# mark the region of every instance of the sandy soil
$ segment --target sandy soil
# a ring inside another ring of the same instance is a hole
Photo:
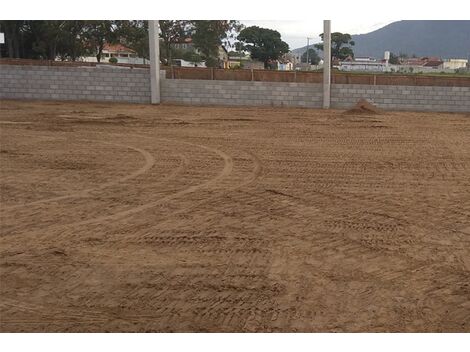
[[[49,332],[62,331],[93,332],[207,331],[211,332],[272,331],[285,332],[470,331],[470,116],[461,114],[387,113],[368,116],[321,110],[120,105],[115,104],[1,101],[0,106],[1,151],[0,330],[4,332]]]

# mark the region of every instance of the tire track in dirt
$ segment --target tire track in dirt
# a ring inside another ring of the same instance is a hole
[[[163,202],[194,191],[202,187],[210,185],[216,182],[220,179],[230,174],[232,170],[232,158],[226,154],[219,151],[219,155],[224,158],[225,164],[224,169],[220,172],[218,176],[201,185],[197,185],[163,198],[157,201],[145,204],[137,209],[131,209],[128,211],[117,213],[120,218],[154,206]],[[234,186],[229,187],[223,191],[191,206],[180,210],[171,215],[180,214],[220,197],[227,192],[235,190],[251,184],[261,175],[262,169],[261,162],[254,154],[246,152],[251,158],[253,162],[253,168],[249,178]],[[55,321],[55,313],[59,313],[73,318],[68,321],[64,318],[61,322],[66,323],[75,324],[80,316],[76,309],[61,309],[60,311],[54,308],[54,314],[44,315],[44,307],[40,305],[32,304],[25,306],[23,303],[21,310],[34,312],[36,311],[41,312],[41,324],[45,321]],[[215,252],[208,250],[200,249],[199,252],[213,255],[214,253],[227,255],[231,257],[246,251],[252,252],[249,247],[253,244],[252,241],[258,242],[263,241],[249,238],[238,237],[234,239],[238,245],[229,249],[227,248],[215,248]],[[163,237],[156,240],[161,245],[168,245],[177,248],[181,248],[189,243],[202,243],[195,238],[187,237],[167,238]],[[88,316],[84,319],[88,323],[104,323],[110,319],[119,318],[112,314],[109,315],[105,312],[90,311],[81,309],[79,310]],[[103,217],[71,225],[79,225],[109,220],[111,217]],[[139,322],[142,321],[142,317],[125,316],[118,317],[122,320]],[[215,240],[224,240],[219,235],[214,237],[206,238],[202,241],[206,244]],[[23,320],[11,320],[7,324],[22,324]],[[226,311],[223,307],[217,315],[220,317]],[[13,306],[19,304],[10,299],[9,306]],[[143,238],[142,241],[149,241],[150,238]],[[164,295],[167,290],[164,290],[159,294]],[[254,249],[254,255],[260,252]],[[100,318],[94,319],[100,313]],[[187,144],[195,145],[192,142]],[[150,239],[153,243],[155,239]],[[237,243],[241,241],[243,245]],[[240,307],[236,311],[244,308]],[[93,320],[90,320],[91,316],[93,316]],[[112,217],[114,221],[114,213]]]
[[[128,145],[106,142],[101,143],[117,146],[124,147],[135,151],[141,154],[144,158],[145,162],[143,166],[134,172],[125,176],[102,184],[96,187],[91,188],[71,193],[61,196],[54,197],[7,207],[2,207],[4,211],[9,211],[25,207],[30,206],[63,200],[72,198],[85,197],[89,196],[90,193],[96,191],[119,184],[120,183],[137,177],[145,173],[151,169],[155,164],[155,159],[148,151]]]
[[[209,187],[230,174],[233,168],[233,161],[231,156],[218,149],[202,145],[186,142],[178,141],[181,143],[201,148],[211,152],[213,152],[222,158],[224,162],[224,166],[217,176],[201,184],[195,185],[161,198],[155,201],[146,203],[142,205],[108,215],[67,224],[62,226],[79,226],[92,224],[102,222],[119,220],[126,217],[143,211],[152,208],[165,202],[196,191],[205,188]],[[175,142],[171,140],[158,138],[160,140],[164,140],[170,142]]]

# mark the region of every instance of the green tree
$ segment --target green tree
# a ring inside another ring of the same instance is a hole
[[[178,42],[182,40],[188,36],[190,32],[190,22],[183,20],[159,20],[160,31],[161,30],[160,36],[162,40],[161,51],[160,55],[162,60],[165,64],[170,65],[172,60],[172,50],[171,45]]]
[[[229,47],[229,40],[235,36],[238,30],[242,27],[238,21],[232,20],[199,20],[195,21],[191,21],[192,27],[191,34],[193,45],[200,53],[206,62],[206,66],[211,67],[217,66],[219,63],[218,57],[219,51],[219,47],[223,44]]]
[[[389,63],[392,64],[396,65],[400,63],[400,59],[399,56],[395,55],[394,53],[390,52],[390,54]]]
[[[1,45],[5,47],[5,54],[10,58],[18,58],[23,57],[21,54],[23,46],[23,35],[25,31],[27,31],[26,21],[16,20],[0,20],[0,32],[3,32],[5,35],[5,45]]]
[[[331,34],[331,55],[333,59],[337,59],[342,60],[346,59],[348,57],[354,57],[354,53],[352,47],[356,44],[352,39],[351,35],[346,33],[335,32]],[[315,48],[323,51],[323,43],[318,43],[320,44],[315,44]],[[324,35],[323,33],[319,35],[323,41],[324,39]]]
[[[148,21],[140,20],[130,20],[128,21],[117,21],[117,35],[121,43],[125,45],[129,48],[135,51],[138,57],[149,59],[149,46],[148,25]]]
[[[182,55],[183,60],[190,62],[194,64],[204,61],[201,55],[194,51],[186,51],[185,53],[184,51],[183,57]]]
[[[6,42],[6,53],[9,57],[26,58],[55,60],[57,58],[74,60],[86,53],[83,36],[84,21],[61,21],[29,20],[27,21],[0,21],[0,30],[5,32]]]
[[[29,22],[31,32],[33,36],[34,40],[32,48],[35,53],[44,59],[55,60],[58,55],[58,46],[60,42],[63,42],[63,39],[66,33],[65,28],[68,21],[47,21],[39,20]]]
[[[238,40],[243,43],[243,49],[250,52],[252,58],[260,60],[264,63],[265,68],[268,68],[270,60],[276,60],[289,51],[289,47],[287,43],[281,40],[281,34],[277,31],[256,26],[251,26],[242,30],[238,36]]]
[[[318,65],[320,61],[320,58],[316,50],[312,48],[309,48],[308,53],[308,60],[311,65]],[[301,62],[307,62],[307,51],[306,51],[302,54],[301,58]]]
[[[103,21],[92,20],[90,21],[86,21],[85,25],[84,38],[86,41],[89,48],[93,51],[96,56],[98,62],[101,62],[101,59],[104,46],[106,43],[111,44],[117,43],[119,38],[119,30],[117,21],[113,21],[109,20]]]
[[[87,55],[89,51],[83,37],[85,29],[85,21],[75,20],[70,21],[65,21],[62,31],[57,44],[57,56],[62,60],[68,60],[75,61],[81,57]]]

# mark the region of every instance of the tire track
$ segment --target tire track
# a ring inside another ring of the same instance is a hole
[[[103,142],[101,143],[108,144],[127,148],[133,150],[141,154],[144,158],[145,162],[143,166],[134,172],[123,177],[104,183],[99,186],[67,194],[66,195],[49,198],[31,202],[8,207],[2,207],[4,211],[9,211],[25,207],[30,206],[63,200],[72,198],[85,197],[89,196],[90,193],[96,191],[119,184],[120,183],[137,177],[145,173],[151,169],[155,164],[155,159],[148,151],[128,145],[112,143],[108,142]]]
[[[115,221],[146,210],[152,208],[165,202],[196,191],[205,188],[209,187],[230,174],[233,169],[233,162],[232,157],[218,149],[197,144],[179,141],[181,143],[201,148],[219,155],[224,160],[224,166],[217,176],[201,184],[191,186],[187,188],[156,200],[133,208],[108,215],[82,221],[67,224],[62,226],[80,226],[109,221]],[[175,142],[167,139],[158,139],[170,142]]]

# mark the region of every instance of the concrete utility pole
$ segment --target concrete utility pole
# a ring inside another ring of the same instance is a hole
[[[323,47],[324,58],[323,69],[323,109],[329,109],[330,107],[331,81],[331,20],[324,20]]]
[[[306,64],[308,64],[309,58],[309,42],[310,38],[308,36],[307,39],[307,47],[306,60]]]
[[[151,88],[151,104],[160,104],[160,75],[159,40],[159,24],[158,20],[148,20],[149,34],[149,40],[150,62]]]
[[[313,38],[307,37],[307,47],[306,62],[308,70],[310,70],[309,57],[309,43],[310,39],[314,39]]]

